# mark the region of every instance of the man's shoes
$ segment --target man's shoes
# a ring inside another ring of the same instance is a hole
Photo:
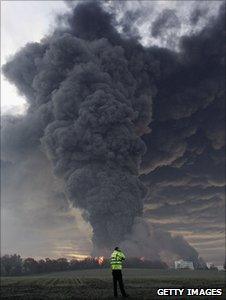
[[[130,295],[127,294],[123,295],[123,298],[128,298],[129,296]]]

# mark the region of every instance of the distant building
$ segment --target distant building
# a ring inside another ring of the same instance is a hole
[[[218,266],[215,267],[219,270],[217,271],[224,271],[224,266],[222,265]]]
[[[175,261],[175,269],[189,269],[194,270],[194,265],[192,261],[178,260],[179,261]]]
[[[208,269],[211,270],[217,269],[217,267],[211,262],[207,262],[206,264]]]

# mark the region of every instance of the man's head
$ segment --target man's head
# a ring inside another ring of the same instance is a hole
[[[115,249],[113,250],[120,251],[119,247],[115,247]]]

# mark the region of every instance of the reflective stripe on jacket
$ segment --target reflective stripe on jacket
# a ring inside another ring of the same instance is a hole
[[[122,268],[122,261],[125,260],[125,255],[120,251],[115,250],[111,255],[110,263],[111,265],[112,270],[121,270]]]

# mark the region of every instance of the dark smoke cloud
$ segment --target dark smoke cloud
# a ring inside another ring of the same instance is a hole
[[[132,38],[136,38],[138,41],[141,37],[137,27],[135,26],[137,19],[143,16],[143,12],[140,8],[140,10],[130,11],[126,11],[123,17],[123,18],[119,24],[119,25],[122,29],[122,33],[128,38],[128,37]]]
[[[199,7],[195,8],[192,12],[190,16],[190,20],[192,24],[196,25],[200,20],[201,19],[205,17],[208,12],[208,7]]]
[[[100,9],[97,3],[93,2],[85,5],[78,5],[73,14],[68,16],[68,32],[56,31],[54,35],[43,40],[41,44],[29,44],[5,65],[4,70],[5,75],[16,84],[21,93],[29,98],[30,105],[27,115],[7,123],[3,130],[3,137],[11,137],[6,142],[6,148],[26,155],[26,150],[30,147],[40,146],[41,139],[43,149],[52,162],[55,174],[65,179],[67,195],[74,205],[85,210],[85,216],[93,228],[93,243],[98,247],[111,247],[122,240],[126,233],[130,232],[135,217],[140,216],[143,210],[142,200],[146,190],[138,178],[139,164],[146,147],[136,132],[136,128],[141,122],[143,128],[150,122],[151,110],[151,93],[147,90],[141,90],[140,83],[129,68],[129,63],[122,46],[114,46],[119,36],[116,31],[111,25],[111,16]],[[13,137],[13,132],[17,134],[17,141]],[[109,42],[102,37],[109,37]],[[16,147],[17,143],[21,144],[20,148]],[[141,111],[145,108],[146,112]]]
[[[178,30],[181,25],[179,20],[174,10],[170,9],[166,9],[162,11],[162,12],[156,19],[152,24],[151,29],[151,33],[154,37],[161,36],[169,29],[177,28]]]
[[[126,239],[122,242],[120,246],[131,256],[137,256],[137,252],[142,257],[155,260],[161,260],[163,257],[167,259],[167,263],[171,265],[173,264],[173,260],[177,258],[194,261],[195,267],[199,267],[202,262],[199,257],[198,252],[181,236],[173,236],[168,232],[149,224],[147,220],[136,218],[132,229],[132,233],[126,236]]]
[[[93,40],[105,37],[112,42],[116,42],[120,40],[120,38],[116,30],[112,25],[113,21],[112,16],[101,9],[99,4],[95,1],[89,3],[89,5],[82,5],[84,4],[77,5],[76,9],[74,9],[74,13],[69,17],[68,21],[72,34],[80,38],[87,40]]]
[[[167,230],[189,231],[194,233],[198,231],[204,234],[210,233],[219,234],[218,243],[222,242],[224,234],[225,210],[225,78],[225,56],[224,51],[225,21],[225,5],[221,6],[218,17],[213,20],[198,34],[191,36],[185,36],[180,40],[181,48],[178,58],[178,63],[173,63],[169,73],[156,84],[158,92],[153,104],[153,121],[151,125],[151,133],[142,137],[148,149],[142,161],[142,172],[147,174],[141,176],[142,181],[149,185],[149,194],[146,198],[147,205],[155,203],[155,207],[146,208],[145,216],[154,220]]]
[[[121,1],[116,0],[112,1],[101,1],[102,7],[106,10],[115,15],[116,19],[115,25],[118,30],[126,37],[134,38],[140,41],[145,46],[155,45],[168,48],[179,51],[179,45],[180,39],[185,33],[190,35],[198,32],[204,28],[208,23],[212,22],[213,18],[217,15],[218,10],[223,1],[175,1],[165,1],[164,3],[161,1],[141,1],[137,0],[129,1]],[[151,34],[153,30],[154,35]]]
[[[76,5],[72,13],[64,16],[64,21],[67,26],[57,28],[54,33],[38,43],[28,44],[15,55],[4,67],[4,75],[16,85],[21,94],[25,95],[29,104],[28,112],[24,117],[13,118],[6,117],[3,123],[2,136],[4,144],[3,159],[14,162],[20,159],[26,160],[26,156],[38,151],[43,151],[51,161],[55,175],[64,180],[66,194],[73,205],[83,210],[83,215],[93,228],[94,252],[107,250],[120,243],[132,255],[142,254],[148,257],[157,257],[160,249],[197,262],[199,254],[182,238],[173,236],[169,233],[155,228],[151,228],[141,219],[145,202],[145,216],[164,218],[177,216],[184,210],[192,214],[192,208],[197,210],[195,215],[198,219],[198,211],[203,209],[203,218],[210,209],[220,209],[221,189],[225,183],[224,174],[224,63],[223,43],[224,39],[224,7],[221,8],[219,15],[199,33],[181,38],[179,52],[155,47],[143,48],[135,38],[124,38],[117,32],[113,15],[102,9],[97,2],[87,2]],[[161,13],[154,22],[160,25],[153,30],[155,35],[161,35],[165,30],[178,27],[179,21],[174,11],[166,10]],[[136,14],[127,14],[128,20],[123,25],[127,33],[126,25],[140,17]],[[148,204],[157,204],[158,208],[148,208]],[[201,200],[206,201],[204,206],[198,204]],[[177,208],[174,203],[181,203]],[[147,195],[146,187],[150,188]]]

